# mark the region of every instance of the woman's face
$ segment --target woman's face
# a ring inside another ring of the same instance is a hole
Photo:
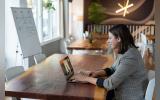
[[[107,41],[109,45],[110,45],[113,50],[118,49],[120,48],[120,44],[121,40],[120,38],[116,38],[113,34],[109,32],[109,36],[108,41]]]

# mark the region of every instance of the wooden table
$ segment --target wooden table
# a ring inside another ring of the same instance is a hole
[[[105,98],[107,91],[104,89],[88,83],[67,83],[64,76],[61,68],[59,62],[59,60],[66,56],[67,55],[61,54],[54,54],[41,63],[32,67],[23,74],[16,78],[10,81],[5,84],[5,96],[10,96],[24,98],[33,98],[49,100],[94,100],[105,100]],[[81,69],[92,70],[97,70],[102,68],[103,67],[109,66],[112,64],[113,60],[111,56],[103,56],[83,55],[68,55],[71,60],[71,62],[75,71],[76,72],[80,70]]]
[[[69,45],[67,48],[67,49],[72,50],[106,50],[108,47],[107,40],[105,39],[97,39],[93,40],[93,43],[90,43],[88,39],[83,40],[85,39],[83,39],[79,39],[81,40],[77,40]]]
[[[99,40],[104,39],[108,40],[106,39],[108,39],[108,34],[100,34],[96,33],[98,34],[94,33],[92,37],[95,39],[101,39]]]
[[[155,35],[146,35],[148,41],[149,40],[155,42]]]

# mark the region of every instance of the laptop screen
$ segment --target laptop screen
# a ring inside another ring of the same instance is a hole
[[[71,79],[70,78],[70,76],[71,78],[74,73],[74,71],[69,58],[67,55],[65,58],[64,56],[64,58],[60,60],[60,64],[64,74],[65,75],[67,80]]]

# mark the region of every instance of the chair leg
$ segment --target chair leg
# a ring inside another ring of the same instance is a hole
[[[12,100],[21,100],[21,99],[16,97],[12,97]]]

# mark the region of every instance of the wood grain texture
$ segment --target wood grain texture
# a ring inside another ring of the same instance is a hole
[[[39,99],[56,100],[94,100],[92,99],[99,100],[103,100],[105,97],[106,92],[105,89],[97,87],[94,85],[87,83],[67,83],[59,63],[60,59],[61,59],[67,55],[61,54],[54,54],[41,63],[32,67],[23,74],[16,78],[6,83],[5,90],[5,95],[8,96],[13,96],[23,98],[35,98]],[[88,70],[92,70],[92,71],[100,69],[104,67],[107,67],[111,65],[113,61],[111,57],[109,56],[103,56],[83,55],[69,55],[69,57],[73,66],[75,72],[76,72],[82,69]]]
[[[86,40],[80,39],[82,40],[77,40],[69,45],[67,48],[67,49],[71,50],[75,49],[73,50],[106,50],[108,48],[107,39],[97,39],[93,40],[93,43],[89,43],[89,41],[87,38]]]
[[[100,40],[104,39],[104,41],[107,41],[108,39],[108,33],[106,34],[94,33],[92,33],[92,38],[95,39]]]

